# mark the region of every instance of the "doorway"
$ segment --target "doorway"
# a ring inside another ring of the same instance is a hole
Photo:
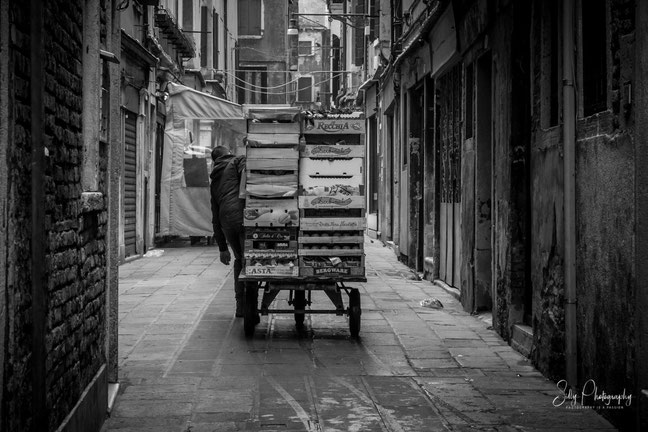
[[[449,285],[455,287],[460,285],[461,239],[461,132],[462,125],[461,110],[462,81],[461,66],[457,65],[437,80],[439,119],[438,123],[439,133],[439,186],[440,194],[439,217],[439,242],[440,249],[439,278]]]
[[[481,56],[476,62],[476,99],[475,192],[475,212],[474,216],[475,226],[474,257],[474,298],[473,311],[488,310],[492,309],[492,297],[491,293],[492,279],[492,149],[492,104],[492,76],[491,72],[492,64],[491,54],[487,53]]]

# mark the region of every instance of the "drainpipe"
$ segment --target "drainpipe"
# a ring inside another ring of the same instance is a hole
[[[563,110],[564,195],[564,278],[566,302],[565,309],[565,336],[566,378],[569,385],[574,389],[577,385],[577,339],[576,316],[576,228],[575,183],[575,124],[576,120],[574,78],[574,49],[573,30],[574,0],[564,0],[563,5]]]

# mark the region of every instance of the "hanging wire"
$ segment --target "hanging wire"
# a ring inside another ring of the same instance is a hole
[[[242,86],[235,84],[233,84],[234,87],[245,90],[247,92],[259,94],[263,94],[271,96],[280,95],[285,95],[295,93],[295,91],[309,89],[321,84],[329,81],[329,79],[325,79],[317,82],[315,82],[308,86],[299,88],[300,89],[290,91],[280,92],[268,92],[260,90],[254,90],[247,87]],[[343,75],[343,73],[339,73],[336,75]]]
[[[229,72],[230,71],[219,71],[234,78],[235,80],[247,85],[251,87],[255,87],[261,89],[274,89],[284,87],[292,83],[297,82],[300,77],[294,79],[283,84],[275,86],[263,86],[248,82]],[[348,73],[358,73],[358,71],[303,71],[309,75],[312,74],[322,74],[327,73],[335,75],[342,75]],[[243,72],[258,72],[275,73],[284,73],[287,71],[277,71],[255,70],[251,70],[248,69],[244,70],[237,70]]]

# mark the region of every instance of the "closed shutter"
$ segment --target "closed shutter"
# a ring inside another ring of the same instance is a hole
[[[354,64],[357,66],[362,66],[364,63],[365,51],[365,47],[364,20],[355,20],[354,37],[354,48],[355,52],[354,59]],[[357,14],[365,14],[365,9],[364,0],[361,0],[356,3],[356,7],[355,9]]]
[[[207,67],[207,62],[208,38],[208,34],[206,30],[208,23],[208,8],[205,6],[201,6],[201,27],[202,31],[200,37],[201,41],[201,45],[200,62],[201,67]]]
[[[460,66],[456,66],[449,72],[440,78],[437,83],[439,107],[440,177],[440,279],[452,286],[459,287],[460,283],[459,275],[461,250],[460,251],[461,195],[461,92],[462,85]]]
[[[300,77],[298,80],[298,89],[297,102],[312,102],[312,77]]]
[[[126,257],[136,254],[136,217],[137,213],[136,202],[136,172],[137,150],[137,114],[130,112],[125,112],[124,145],[124,214],[124,230],[125,252]]]
[[[238,13],[239,35],[261,35],[261,0],[238,0]]]
[[[219,15],[213,10],[212,23],[212,27],[213,49],[213,67],[218,70],[219,66]]]

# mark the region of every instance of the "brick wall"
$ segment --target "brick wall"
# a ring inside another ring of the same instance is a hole
[[[8,183],[7,211],[8,215],[7,276],[7,318],[9,323],[6,334],[7,339],[5,357],[5,388],[2,430],[13,431],[29,430],[31,417],[31,405],[24,402],[30,400],[32,392],[30,355],[31,345],[31,291],[30,234],[30,122],[31,118],[29,84],[30,71],[29,36],[30,16],[28,8],[14,2],[9,7],[9,13],[13,27],[9,37],[9,56],[2,61],[9,61],[9,97],[14,107],[13,116],[9,121],[11,125],[7,155],[7,163],[10,168],[7,173]]]
[[[44,241],[46,260],[32,265],[44,268],[46,316],[35,317],[45,322],[45,389],[37,389],[46,393],[46,420],[49,430],[55,430],[71,411],[88,385],[105,362],[106,225],[107,221],[106,205],[102,196],[90,206],[82,196],[81,175],[83,168],[83,147],[81,114],[83,109],[82,78],[83,20],[84,0],[57,0],[44,3],[43,54],[42,64],[45,92],[42,96],[43,131],[42,135],[46,150],[43,173],[37,174],[42,181],[44,194],[45,237],[32,239],[31,224],[31,173],[30,168],[32,145],[30,134],[31,115],[30,88],[30,17],[29,2],[10,1],[10,22],[12,26],[9,62],[10,68],[9,93],[16,105],[9,122],[15,124],[9,138],[8,167],[9,186],[8,305],[8,322],[4,403],[6,407],[0,428],[9,432],[28,430],[34,419],[32,408],[32,377],[33,359],[32,354],[31,241]],[[107,187],[105,147],[99,147],[101,158],[98,184],[103,189]],[[102,33],[106,36],[105,24]]]

